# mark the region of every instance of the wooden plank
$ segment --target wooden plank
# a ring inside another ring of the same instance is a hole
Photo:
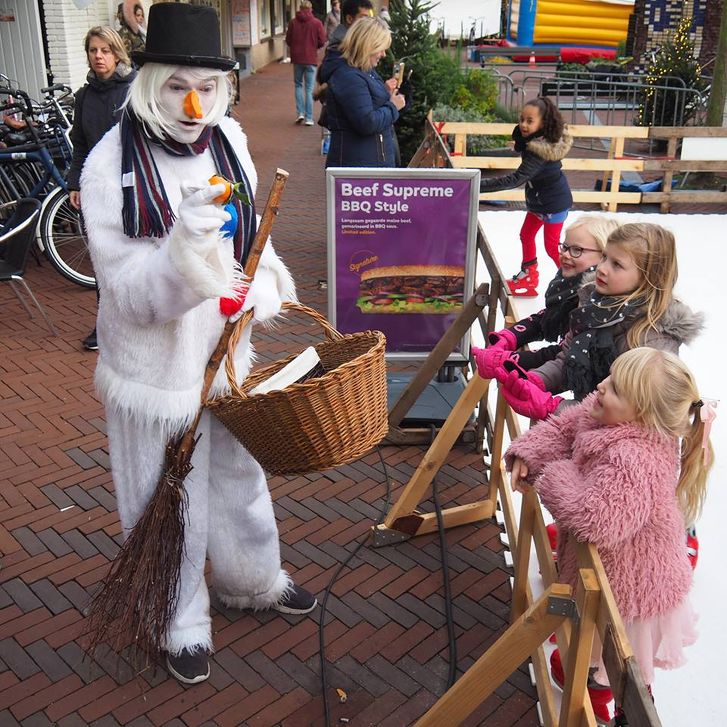
[[[643,127],[648,129],[648,138],[668,138],[697,137],[715,137],[713,138],[727,137],[727,128],[721,127],[698,127],[694,126],[672,127],[657,127]]]
[[[533,487],[529,487],[528,492],[523,495],[521,506],[519,529],[516,547],[511,546],[514,564],[514,581],[511,599],[511,621],[513,622],[523,613],[527,610],[528,604],[526,593],[528,584],[530,555],[536,509],[540,509],[539,499]]]
[[[383,524],[388,528],[393,528],[393,524],[397,518],[411,514],[422,500],[427,489],[444,462],[452,447],[477,404],[487,389],[489,381],[475,374],[467,385],[432,444],[423,457],[417,469],[397,501],[392,507]]]
[[[661,213],[668,213],[671,208],[672,182],[673,178],[673,171],[668,170],[664,173],[663,180],[663,184],[662,189],[667,195],[666,199],[661,202],[660,209]],[[674,137],[668,139],[667,148],[667,157],[674,157],[676,154],[678,139]]]
[[[630,727],[661,727],[661,722],[652,699],[647,690],[640,672],[636,659],[632,657],[626,662],[626,682],[623,705],[624,712],[628,715],[628,722]]]
[[[686,160],[678,159],[674,160],[658,159],[643,159],[643,171],[664,171],[671,170],[675,172],[697,172],[702,171],[723,172],[727,172],[727,162],[722,160]]]
[[[589,569],[579,569],[576,596],[579,618],[577,626],[573,628],[567,663],[564,661],[564,688],[562,700],[559,727],[568,727],[581,724],[586,717],[584,709],[584,698],[587,693],[586,688],[588,677],[595,625],[595,618],[598,608],[600,589],[594,573]]]
[[[644,170],[646,160],[642,159],[583,158],[567,157],[562,162],[563,169],[574,171],[632,171],[639,172]],[[505,169],[516,169],[521,163],[521,157],[464,156],[460,157],[453,157],[452,161],[455,168]],[[725,162],[720,163],[726,166]]]
[[[649,137],[649,127],[623,126],[568,125],[568,131],[575,138],[609,138],[620,137],[634,139],[645,139]],[[439,133],[443,135],[461,133],[470,134],[500,136],[511,136],[514,124],[510,123],[455,122],[445,121]],[[698,134],[688,134],[696,136]]]
[[[608,201],[612,198],[619,203],[628,204],[638,204],[646,200],[647,193],[633,192],[605,192],[578,190],[571,190],[575,202],[584,202],[599,203],[604,201]],[[481,201],[493,200],[524,201],[524,190],[501,190],[503,191],[483,193],[478,196]],[[713,193],[721,196],[720,200],[725,199],[725,193]],[[662,193],[649,193],[648,196],[652,198],[652,195]],[[694,201],[708,201],[699,199],[692,200]],[[659,201],[654,198],[649,201]],[[675,192],[675,195],[680,194],[687,194]],[[719,201],[715,199],[711,201]]]
[[[609,155],[611,155],[611,150],[613,150],[613,156],[617,159],[623,156],[624,150],[624,145],[625,141],[623,137],[617,137],[612,140],[609,149]],[[621,173],[620,172],[621,167],[616,167],[613,171],[611,177],[611,182],[610,191],[615,191],[619,189]],[[608,207],[608,211],[613,212],[617,211],[618,202],[612,198],[610,199]],[[606,190],[605,183],[602,189]]]
[[[548,604],[551,597],[568,599],[571,595],[570,587],[563,584],[553,584],[467,671],[416,723],[416,727],[441,727],[445,725],[459,725],[532,653],[536,650],[565,617],[548,613]]]
[[[455,506],[442,510],[442,518],[445,529],[481,521],[490,518],[494,515],[494,506],[487,500],[459,506]],[[437,532],[438,528],[436,513],[420,513],[400,518],[393,523],[392,529],[415,536]],[[402,520],[408,520],[410,524],[404,524]],[[386,529],[379,526],[379,530]]]
[[[658,203],[666,201],[670,199],[672,203],[727,203],[727,192],[716,191],[674,190],[670,193],[660,192],[643,193],[642,198],[644,203]]]

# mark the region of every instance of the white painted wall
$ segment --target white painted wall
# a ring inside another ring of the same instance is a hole
[[[49,64],[56,83],[66,83],[76,90],[84,84],[88,68],[83,43],[87,30],[95,25],[109,25],[116,28],[114,20],[116,4],[111,0],[87,0],[78,4],[88,6],[81,10],[73,0],[43,0],[49,55]]]

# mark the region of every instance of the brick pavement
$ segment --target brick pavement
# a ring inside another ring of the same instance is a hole
[[[57,339],[49,336],[39,319],[29,320],[7,286],[0,286],[0,399],[0,725],[44,726],[111,725],[235,725],[300,727],[323,724],[317,618],[244,613],[217,607],[213,621],[217,651],[209,681],[186,690],[162,670],[135,675],[126,661],[101,652],[95,662],[84,661],[80,640],[84,607],[118,548],[120,533],[108,464],[103,410],[94,396],[92,377],[95,355],[80,351],[79,342],[93,326],[95,295],[66,282],[47,265],[31,265],[28,278],[61,332]],[[334,724],[343,716],[353,725],[401,726],[414,722],[444,690],[448,668],[442,580],[436,536],[429,536],[378,551],[364,545],[334,587],[324,623]],[[276,165],[290,170],[291,176],[274,232],[277,249],[293,270],[301,301],[325,311],[325,293],[317,283],[326,277],[323,160],[319,153],[320,129],[295,126],[291,67],[274,64],[242,82],[243,101],[236,111],[250,135],[250,146],[259,171],[261,195],[265,195]],[[386,485],[376,452],[334,472],[269,480],[279,523],[284,563],[299,583],[321,595],[338,564],[346,558],[381,509]],[[466,669],[505,628],[511,592],[495,523],[489,522],[448,532],[459,668]],[[523,668],[499,688],[466,724],[499,727],[537,725],[533,689]],[[476,454],[457,449],[443,470],[440,487],[443,502],[463,503],[483,497],[484,479]],[[317,335],[307,322],[293,319],[274,331],[255,332],[263,359],[276,358]],[[395,495],[420,461],[420,448],[383,448]],[[349,700],[340,704],[333,690],[338,687],[347,691]]]

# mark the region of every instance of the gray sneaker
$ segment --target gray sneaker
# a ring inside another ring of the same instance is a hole
[[[317,606],[317,600],[313,595],[303,588],[294,584],[286,590],[280,600],[271,608],[285,614],[302,615],[310,612]]]
[[[168,670],[171,675],[182,683],[189,684],[195,684],[204,681],[209,677],[210,673],[209,655],[203,650],[192,652],[184,648],[179,655],[167,654],[166,661]]]

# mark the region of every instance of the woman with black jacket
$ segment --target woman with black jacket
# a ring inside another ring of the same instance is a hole
[[[548,97],[539,97],[527,102],[521,112],[520,121],[513,131],[514,149],[521,154],[521,164],[512,174],[481,180],[480,192],[490,192],[513,188],[525,185],[526,206],[528,211],[520,233],[523,253],[520,271],[507,282],[511,295],[530,297],[537,295],[538,276],[535,236],[544,225],[545,250],[558,267],[560,263],[558,249],[561,231],[573,201],[567,180],[562,171],[561,161],[568,153],[572,145],[572,140],[560,112]]]
[[[97,26],[90,29],[86,35],[84,45],[90,70],[87,76],[87,82],[75,95],[74,117],[71,135],[73,146],[73,157],[67,180],[71,206],[81,210],[80,181],[83,165],[92,148],[119,120],[130,84],[136,75],[121,39],[116,31],[106,26]],[[82,343],[87,350],[98,350],[95,328]]]

